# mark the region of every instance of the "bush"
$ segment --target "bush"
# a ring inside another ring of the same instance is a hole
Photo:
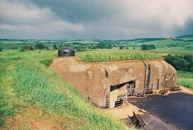
[[[35,45],[35,49],[44,49],[45,47],[46,46],[42,43],[38,43]]]
[[[150,45],[144,45],[144,44],[140,47],[143,47],[140,49],[145,50],[151,50],[156,49],[156,46],[152,44]]]
[[[102,49],[112,49],[113,47],[114,46],[110,43],[106,43],[102,42],[97,44],[97,48]]]

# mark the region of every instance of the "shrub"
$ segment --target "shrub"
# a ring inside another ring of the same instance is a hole
[[[102,49],[112,49],[113,47],[114,46],[110,43],[106,43],[102,42],[97,44],[97,48]]]
[[[152,44],[150,45],[144,45],[144,44],[140,47],[143,47],[140,49],[145,50],[151,50],[156,49],[156,46]]]
[[[35,49],[44,49],[45,47],[46,46],[42,43],[38,43],[35,45]]]

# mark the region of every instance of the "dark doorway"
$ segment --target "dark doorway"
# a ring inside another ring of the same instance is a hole
[[[111,92],[122,87],[126,85],[130,88],[130,87],[134,87],[135,89],[135,80],[131,80],[131,81],[126,82],[112,86],[110,88],[110,92]]]

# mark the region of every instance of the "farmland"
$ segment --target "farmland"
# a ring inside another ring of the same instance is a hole
[[[45,49],[52,49],[53,45],[56,44],[58,48],[62,46],[70,46],[77,50],[78,51],[83,51],[97,49],[119,49],[121,46],[128,47],[129,50],[141,50],[141,45],[145,44],[146,45],[155,45],[157,49],[153,50],[148,50],[154,52],[162,56],[164,55],[171,54],[181,54],[179,55],[189,54],[193,55],[193,39],[192,35],[190,36],[185,36],[173,38],[145,38],[126,40],[38,40],[32,39],[27,40],[9,39],[1,39],[0,42],[0,49],[18,49],[23,46],[30,46],[34,47],[38,43],[43,43],[47,48]]]

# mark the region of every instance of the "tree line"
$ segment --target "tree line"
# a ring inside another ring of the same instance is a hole
[[[165,61],[172,65],[176,70],[185,71],[193,72],[193,56],[191,55],[186,55],[182,56],[176,55],[173,56],[169,54],[170,55],[168,55],[164,57]]]

